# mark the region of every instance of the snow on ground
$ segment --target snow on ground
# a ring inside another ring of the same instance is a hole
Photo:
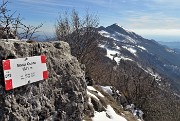
[[[92,121],[127,121],[125,118],[117,114],[116,113],[113,108],[109,105],[107,105],[106,111],[99,112],[95,111],[94,113],[94,117],[92,117]],[[92,106],[94,105],[91,103],[91,98],[90,97],[91,97],[96,98],[99,102],[99,99],[93,94],[88,91],[87,90],[87,94],[90,96],[88,99],[88,104]],[[108,92],[106,93],[112,94],[111,86],[101,86],[103,90],[105,90]],[[88,86],[87,88],[88,90],[97,91],[100,96],[102,95],[104,97],[102,94],[93,87],[92,86]]]
[[[141,121],[142,118],[143,120],[143,113],[144,115],[143,111],[137,108],[136,109],[134,104],[130,104],[132,105],[126,105],[125,110],[126,110],[130,111],[133,115],[139,119],[139,121]]]
[[[91,101],[91,99],[92,98],[88,97],[88,104],[93,107],[93,105]],[[94,109],[93,108],[93,110],[94,110]]]
[[[121,55],[120,57],[120,52],[116,50],[112,50],[104,47],[106,46],[104,45],[99,44],[99,47],[104,48],[107,50],[107,55],[106,56],[110,58],[112,61],[113,59],[113,55],[117,55],[117,57],[114,57],[114,59],[118,64],[121,59],[123,60],[126,60],[133,61],[133,60],[127,57]],[[120,47],[116,46],[116,49],[120,49]],[[136,51],[136,50],[135,49],[135,51]]]
[[[102,35],[106,35],[111,34],[103,30],[102,30],[98,32]]]
[[[135,116],[141,121],[142,118],[143,120],[143,114],[144,114],[141,110],[137,109],[139,110],[134,110],[133,115]],[[137,115],[138,113],[138,117]]]
[[[113,108],[109,105],[107,105],[106,111],[99,112],[95,111],[94,113],[94,117],[92,117],[92,121],[127,121],[125,118],[117,114],[116,113]],[[93,94],[88,91],[87,90],[87,94],[90,96],[88,99],[88,104],[92,106],[94,105],[91,103],[91,98],[89,98],[92,97],[98,100],[99,102],[99,99]],[[96,91],[99,93],[97,94],[104,97],[102,94],[93,87],[92,86],[88,86],[87,89],[89,90]],[[112,94],[112,90],[110,88],[110,86],[107,86],[103,87],[103,88],[110,91],[111,90],[111,92],[108,92]]]
[[[105,45],[103,45],[99,44],[98,46],[102,48],[105,48]]]
[[[115,24],[126,31],[126,32],[130,33],[134,32],[132,31],[127,29],[122,26],[118,25],[120,24],[115,23]]]
[[[119,36],[121,36],[125,38],[124,42],[127,42],[127,40],[132,43],[137,44],[136,40],[135,40],[132,38],[126,35],[116,32],[115,33]],[[118,39],[118,41],[119,41],[119,40]]]
[[[115,50],[111,50],[106,48],[107,52],[107,57],[108,57],[113,60],[113,56],[113,55],[117,55],[115,54],[119,55],[119,52]],[[118,63],[120,60],[120,58],[116,57],[115,56],[114,60]]]
[[[97,92],[99,96],[104,97],[104,95],[103,95],[93,87],[91,86],[87,86],[87,89],[93,91]]]
[[[116,39],[114,34],[111,34],[103,30],[99,31],[100,34],[105,37],[113,39],[117,41],[118,41],[120,40]]]
[[[121,115],[117,114],[111,106],[112,105],[106,105],[108,106],[104,109],[106,110],[101,112],[95,111],[93,108],[94,112],[94,117],[92,117],[92,121],[128,121],[123,117],[124,115],[122,112]],[[134,116],[138,118],[139,120],[137,121],[144,121],[139,119],[142,119],[143,119],[143,113],[140,109],[136,108],[135,110],[135,105],[133,104],[129,105],[127,105],[126,108],[126,110],[129,110]],[[99,101],[100,101],[97,96],[96,96],[90,92],[88,91],[87,92],[89,96],[88,100],[88,104],[92,106],[92,107],[94,106],[91,101],[91,97],[95,98]],[[113,94],[112,90],[112,86],[101,86],[101,87],[103,90],[104,91],[111,95]],[[99,93],[97,94],[101,95],[103,94],[99,94],[100,92],[98,92],[95,88],[91,86],[86,87],[89,89],[87,90],[95,91],[96,91]],[[117,93],[119,93],[118,91]]]
[[[134,48],[125,46],[122,46],[122,47],[130,52],[136,56],[137,56],[136,53],[137,52]]]
[[[121,55],[120,59],[125,60],[134,61],[132,59],[122,56]]]
[[[131,59],[123,56],[119,56],[119,52],[115,50],[113,50],[107,49],[107,57],[109,57],[112,61],[113,59],[114,58],[114,59],[118,64],[121,59],[125,60],[134,61]],[[117,54],[117,57],[114,57],[112,56],[115,55]],[[133,50],[132,49],[132,51],[133,51]]]
[[[113,87],[111,86],[101,86],[101,87],[103,90],[104,91],[109,94],[112,95],[113,94],[111,88]]]
[[[154,72],[151,68],[147,68],[148,73],[154,77],[155,77],[156,81],[162,80],[161,79],[161,78],[159,74]]]
[[[132,59],[122,56],[118,55],[120,54],[118,51],[105,48],[105,47],[105,45],[100,45],[98,46],[106,49],[107,51],[107,55],[105,56],[109,57],[112,61],[113,59],[114,58],[114,59],[118,64],[121,59],[124,60],[134,61]],[[114,56],[112,55],[117,55],[117,57],[112,57]],[[117,48],[120,49],[120,48],[121,47]]]
[[[121,48],[118,46],[116,46],[116,49],[120,50]]]
[[[143,50],[147,51],[147,49],[142,46],[140,46],[138,45],[137,47]]]
[[[167,48],[166,47],[166,51],[170,53],[174,53],[175,51],[171,49]]]
[[[116,113],[113,108],[109,105],[107,105],[106,111],[100,112],[95,111],[95,115],[94,113],[95,116],[91,119],[94,121],[127,121],[125,118],[117,114]]]
[[[136,40],[135,40],[128,36],[126,36],[126,39],[130,42],[136,44],[137,44]]]
[[[138,67],[139,67],[145,71],[145,72],[150,74],[151,76],[155,77],[157,83],[160,85],[159,81],[160,83],[161,81],[161,77],[158,73],[154,73],[154,71],[150,68],[146,68],[146,69],[142,67],[139,63],[137,63]]]
[[[88,91],[87,90],[87,94],[92,97],[98,100],[99,100],[96,96]]]
[[[120,50],[122,49],[114,42],[113,42],[115,49]]]
[[[119,39],[119,37],[122,38],[122,37],[126,39],[124,40],[122,41],[125,42],[130,43],[128,42],[132,43],[137,44],[137,41],[131,37],[127,35],[123,34],[120,33],[115,31],[115,34],[112,34],[106,31],[102,30],[98,32],[100,33],[100,34],[105,37],[113,39],[117,41],[121,41],[123,40]],[[122,28],[128,33],[133,35],[133,32],[124,28],[123,27],[118,25],[118,26]],[[137,38],[136,35],[135,37]]]

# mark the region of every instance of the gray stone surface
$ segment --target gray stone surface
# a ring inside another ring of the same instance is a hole
[[[87,102],[86,85],[84,77],[84,72],[82,71],[77,59],[70,54],[70,48],[68,44],[64,42],[32,42],[30,43],[18,41],[20,42],[14,41],[6,42],[0,41],[0,62],[1,60],[0,67],[0,121],[37,121],[42,120],[51,121],[55,120],[56,121],[78,121],[82,120],[84,110]],[[4,83],[2,65],[2,60],[5,59],[14,58],[29,57],[37,55],[42,55],[42,54],[46,55],[47,59],[47,65],[49,73],[49,78],[46,80],[42,80],[38,82],[17,88],[10,91],[5,91],[4,87]]]

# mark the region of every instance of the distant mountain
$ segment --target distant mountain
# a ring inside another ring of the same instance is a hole
[[[180,49],[174,49],[175,51],[180,53]]]
[[[160,44],[167,46],[172,49],[180,49],[180,42],[165,42],[159,41]]]
[[[180,103],[179,97],[180,91],[180,53],[160,44],[154,40],[150,40],[146,39],[139,35],[131,31],[125,29],[117,24],[114,24],[106,27],[93,28],[93,31],[86,31],[86,27],[81,29],[82,32],[79,36],[78,33],[74,32],[68,36],[68,41],[71,46],[71,51],[72,55],[77,55],[81,63],[82,63],[81,68],[85,70],[86,80],[89,86],[97,85],[106,86],[111,86],[116,88],[120,94],[124,96],[124,99],[118,98],[116,97],[125,109],[127,104],[135,104],[137,108],[142,110],[145,115],[144,120],[159,121],[165,121],[163,120],[172,121],[179,121],[180,117],[179,116],[180,109],[178,106]],[[98,107],[99,102],[92,100],[94,98],[90,99],[95,106],[93,107]],[[100,96],[99,101],[103,103],[110,103],[108,100],[102,101]],[[74,44],[77,39],[81,43]],[[95,94],[98,98],[98,93],[96,89]],[[104,112],[108,115],[106,108]],[[78,49],[82,50],[82,55],[81,53]]]
[[[180,90],[180,54],[179,52],[169,48],[160,44],[154,40],[152,40],[146,39],[135,33],[131,31],[125,29],[117,24],[114,24],[107,27],[99,27],[98,30],[99,32],[104,38],[100,46],[102,48],[106,49],[107,53],[107,57],[111,58],[111,59],[116,61],[118,64],[120,60],[122,60],[131,61],[136,63],[139,67],[144,69],[147,72],[152,73],[152,69],[150,72],[150,68],[151,68],[155,69],[157,74],[153,76],[157,76],[157,78],[161,78],[161,76],[165,77],[171,80],[171,84],[174,89],[179,90]]]

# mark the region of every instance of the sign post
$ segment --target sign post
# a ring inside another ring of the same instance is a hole
[[[42,55],[43,56],[36,56],[24,58],[20,58],[14,59],[3,60],[2,64],[3,64],[4,75],[5,87],[6,90],[10,90],[27,84],[39,81],[48,78],[48,73],[46,63],[46,56]]]

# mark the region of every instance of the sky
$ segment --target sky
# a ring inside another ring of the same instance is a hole
[[[80,16],[84,15],[87,9],[88,9],[90,13],[96,14],[99,18],[100,22],[100,25],[104,26],[108,26],[114,23],[117,23],[125,28],[130,30],[144,37],[149,39],[153,39],[159,41],[180,41],[180,13],[179,15],[180,7],[180,0],[9,0],[10,3],[8,5],[9,9],[16,12],[21,14],[20,15],[23,19],[24,23],[31,25],[38,25],[42,22],[44,24],[41,31],[47,35],[53,35],[55,31],[55,23],[58,17],[59,13],[66,10],[69,11],[73,9],[77,10]]]

